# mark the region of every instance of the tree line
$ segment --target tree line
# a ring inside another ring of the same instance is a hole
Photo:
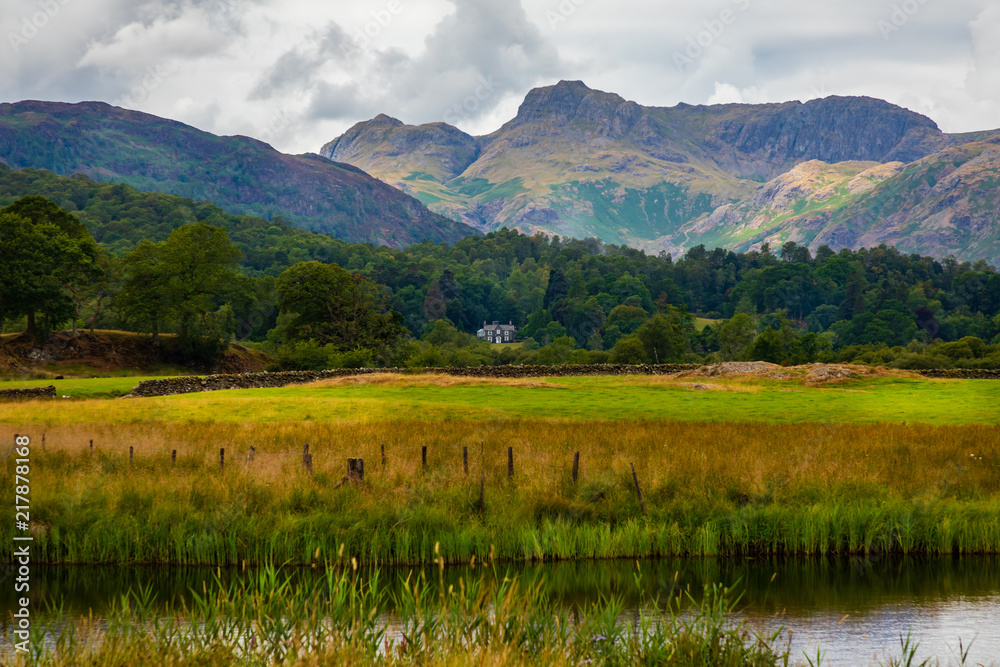
[[[677,258],[586,240],[551,238],[503,230],[445,245],[426,242],[401,249],[349,243],[296,228],[285,221],[229,215],[210,204],[40,171],[0,170],[0,203],[12,202],[0,212],[0,251],[7,266],[0,277],[0,322],[6,330],[42,331],[63,326],[134,330],[156,337],[169,332],[183,357],[208,363],[234,338],[258,346],[274,356],[277,368],[304,368],[384,364],[420,366],[517,363],[674,362],[758,359],[783,363],[860,361],[909,367],[1000,366],[1000,274],[985,262],[968,263],[909,255],[888,247],[836,252],[823,246],[814,253],[796,243],[744,253],[697,247]],[[512,321],[521,331],[518,345],[494,346],[474,339],[483,321]]]

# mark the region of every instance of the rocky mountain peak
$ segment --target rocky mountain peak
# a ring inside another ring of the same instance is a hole
[[[383,113],[380,113],[374,118],[366,123],[360,123],[357,125],[380,125],[401,126],[405,124],[400,120]]]
[[[542,122],[562,124],[578,120],[593,122],[603,122],[618,115],[635,116],[641,108],[635,102],[628,102],[619,95],[595,90],[588,87],[581,81],[561,81],[556,85],[532,89],[527,95],[512,123],[516,125],[532,122]],[[627,107],[627,111],[620,113],[621,107]]]

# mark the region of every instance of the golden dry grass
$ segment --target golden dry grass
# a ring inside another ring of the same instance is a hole
[[[279,423],[263,428],[257,424],[212,423],[57,426],[47,432],[45,454],[39,452],[40,440],[35,436],[35,449],[43,456],[63,451],[75,457],[87,452],[92,438],[98,453],[109,452],[127,462],[129,445],[135,447],[136,469],[152,487],[204,484],[204,472],[217,468],[219,449],[225,447],[227,463],[243,470],[251,446],[255,448],[255,463],[247,470],[256,479],[279,483],[300,481],[302,446],[309,443],[315,470],[337,478],[346,471],[346,457],[364,458],[376,488],[388,494],[421,478],[421,447],[428,446],[429,470],[442,485],[465,485],[461,449],[468,446],[471,468],[497,480],[505,479],[507,448],[513,446],[518,489],[549,493],[566,479],[575,451],[580,451],[583,480],[610,480],[635,465],[648,488],[669,488],[670,494],[702,499],[719,493],[790,496],[804,493],[832,497],[834,489],[852,489],[901,498],[938,497],[957,491],[989,495],[1000,492],[1000,426],[972,426],[667,423],[646,421],[569,423],[545,420],[513,420],[492,422]],[[72,485],[97,484],[100,476],[82,467],[74,472]],[[169,463],[172,448],[191,464],[172,472]],[[388,461],[387,477],[381,474],[381,447],[384,443]]]

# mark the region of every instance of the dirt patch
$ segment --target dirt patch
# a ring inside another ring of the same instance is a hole
[[[858,379],[890,376],[907,377],[916,377],[913,373],[880,367],[873,368],[864,366],[847,364],[814,364],[790,367],[784,367],[766,362],[728,362],[677,373],[676,378],[723,378],[739,380],[760,379],[783,381],[792,381],[801,380],[805,385],[815,386],[845,382]]]
[[[685,386],[692,391],[746,391],[746,388],[736,387],[732,387],[724,385],[699,383],[693,383],[695,384],[679,385],[681,386]]]
[[[682,372],[677,375],[678,378],[693,377],[730,377],[756,375],[760,375],[783,369],[779,365],[767,362],[725,362],[709,366],[703,366],[694,370]]]
[[[366,386],[433,387],[482,386],[496,387],[497,386],[531,388],[560,389],[564,387],[551,383],[535,379],[468,377],[434,374],[407,375],[395,373],[378,373],[369,375],[332,378],[311,383],[305,386],[318,388],[341,386]]]

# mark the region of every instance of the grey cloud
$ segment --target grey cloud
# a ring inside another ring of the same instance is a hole
[[[416,123],[444,120],[471,120],[491,111],[508,92],[522,93],[539,81],[559,74],[560,59],[556,49],[527,18],[519,2],[496,3],[489,0],[454,0],[456,12],[445,17],[426,40],[424,51],[413,58],[393,48],[378,48],[377,40],[356,29],[351,34],[334,22],[308,43],[284,54],[253,89],[252,99],[266,99],[294,90],[310,89],[312,95],[307,115],[314,120],[345,119],[358,120],[380,110]],[[354,85],[335,84],[325,80],[332,63],[353,71]]]
[[[0,58],[0,96],[11,101],[33,97],[63,101],[100,100],[112,102],[132,94],[149,77],[152,66],[164,71],[167,61],[178,57],[199,58],[209,56],[230,40],[243,34],[242,12],[249,0],[151,0],[144,2],[129,0],[96,0],[82,1],[54,0],[49,6],[58,5],[58,9],[28,42],[8,57]],[[40,4],[31,0],[5,0],[5,14],[9,17],[0,23],[3,34],[19,33],[23,19],[38,14]],[[142,37],[141,32],[172,21],[180,21],[173,34],[154,44],[140,38],[129,44],[121,38],[131,31]],[[193,44],[186,38],[192,25],[182,21],[194,11],[207,26],[200,44]]]

